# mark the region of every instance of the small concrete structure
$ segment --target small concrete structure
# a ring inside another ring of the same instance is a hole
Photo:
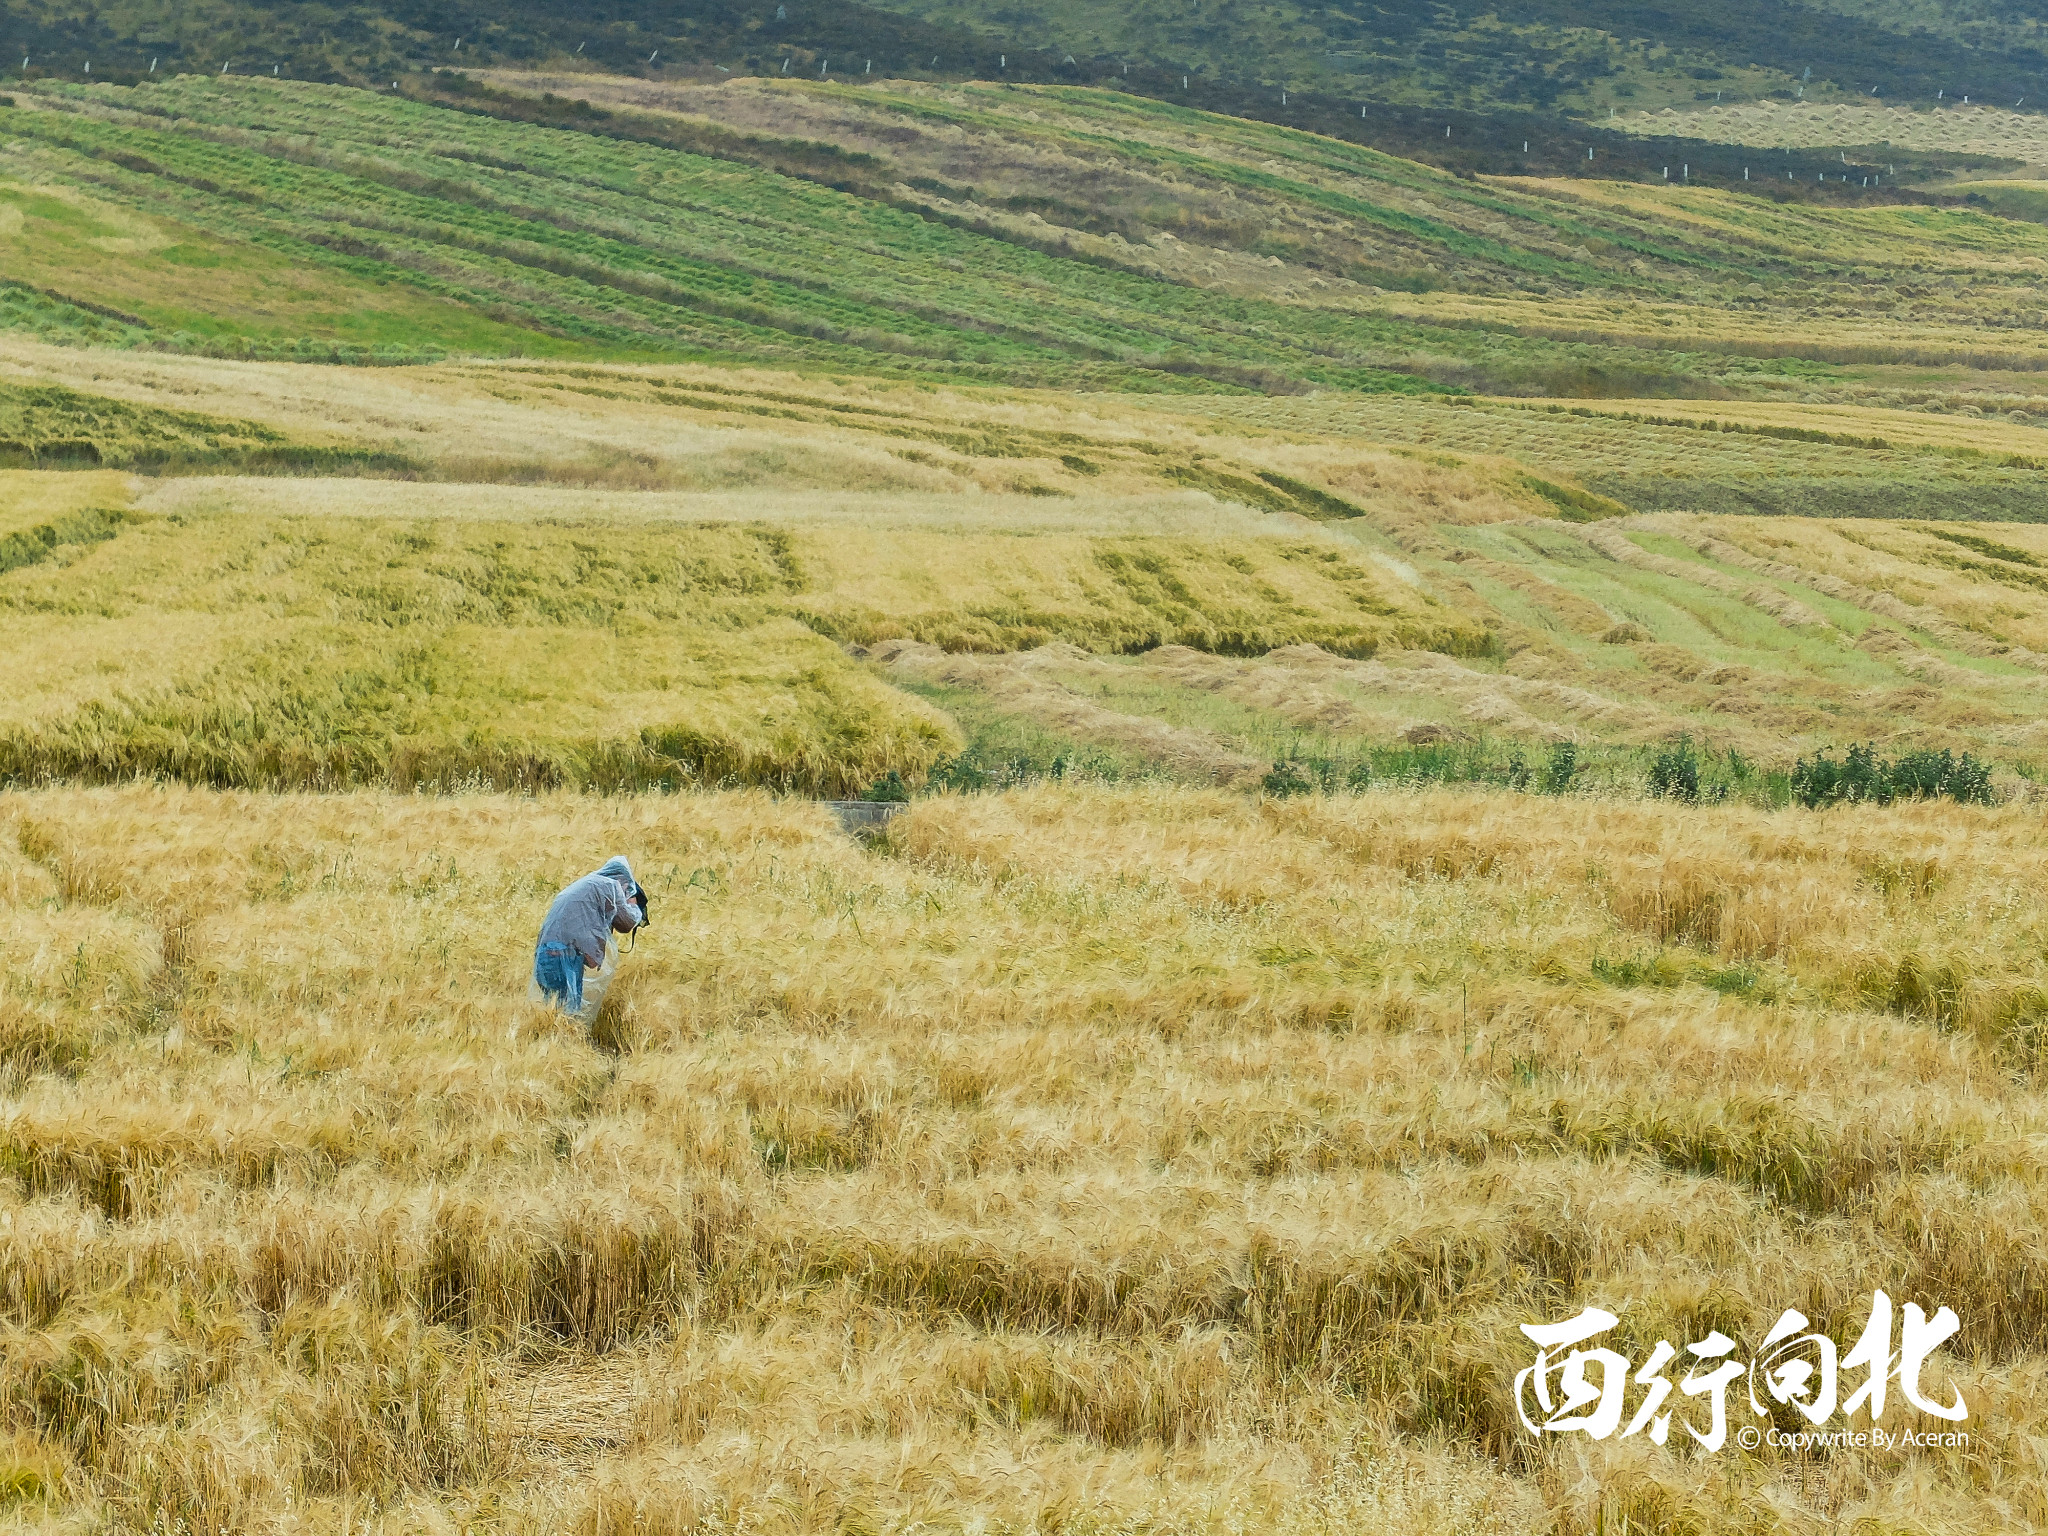
[[[835,814],[843,831],[851,835],[879,833],[894,815],[908,808],[907,803],[898,801],[826,801],[821,803]]]

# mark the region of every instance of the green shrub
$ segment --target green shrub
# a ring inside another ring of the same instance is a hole
[[[1329,791],[1336,782],[1335,766],[1327,759],[1288,758],[1277,761],[1261,781],[1261,787],[1266,794],[1281,798]]]
[[[1567,740],[1553,743],[1539,783],[1541,792],[1554,795],[1566,793],[1571,789],[1574,779],[1581,770],[1576,743]]]
[[[872,802],[907,802],[910,798],[910,790],[899,770],[892,768],[869,788],[864,798]]]
[[[1658,754],[1650,770],[1649,785],[1652,795],[1695,803],[1700,797],[1700,760],[1689,735],[1682,735]]]
[[[1791,779],[1792,798],[1810,808],[1839,803],[1889,804],[1898,799],[1948,798],[1961,803],[1992,803],[1991,766],[1964,752],[1959,759],[1950,751],[1915,750],[1889,762],[1878,755],[1870,743],[1850,746],[1840,762],[1824,751],[1798,761]]]

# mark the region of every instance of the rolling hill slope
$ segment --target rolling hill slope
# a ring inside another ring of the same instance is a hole
[[[1827,388],[1829,375],[1784,359],[1876,358],[1835,348],[1810,314],[1849,289],[1887,305],[1928,267],[1911,211],[1720,203],[1680,189],[1635,202],[1536,183],[1474,182],[1353,145],[1101,92],[982,87],[956,92],[743,84],[669,95],[601,119],[594,134],[327,86],[187,76],[136,88],[36,84],[4,118],[14,152],[8,240],[16,322],[41,333],[268,354],[369,357],[450,351],[573,357],[711,357],[1110,389],[1453,389],[1632,396],[1752,393],[1777,381]],[[1951,310],[1973,339],[1926,355],[2031,366],[2020,296],[2046,250],[2029,226],[1958,212],[1938,260],[1973,279]],[[1382,289],[1598,299],[1606,323],[1527,310],[1394,309]],[[1642,307],[1675,303],[1713,322],[1680,340]],[[954,142],[967,145],[985,189],[964,178]],[[1714,311],[1685,303],[1704,283],[1726,302]]]

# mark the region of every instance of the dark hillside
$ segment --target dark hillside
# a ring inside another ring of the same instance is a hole
[[[852,3],[800,8],[804,14],[778,18],[776,3],[739,7],[710,0],[603,0],[570,9],[529,0],[372,0],[334,5],[203,0],[190,6],[127,0],[82,12],[37,0],[11,0],[0,8],[0,46],[11,46],[10,74],[26,55],[31,75],[80,79],[89,60],[95,78],[128,81],[147,74],[154,59],[158,74],[230,72],[368,85],[447,63],[527,64],[578,57],[585,66],[620,71],[718,63],[759,73],[778,68],[790,48],[865,55],[893,74],[921,67],[952,75],[998,72],[1002,44],[983,34]]]
[[[1513,0],[1514,19],[1556,27],[1597,27],[1625,40],[1642,40],[1668,49],[1799,75],[1811,68],[1814,78],[1859,95],[1876,94],[1881,100],[1930,99],[1943,92],[2009,103],[2019,97],[2040,93],[2048,82],[2048,58],[2034,48],[1987,50],[1902,27],[1897,29],[1782,0],[1617,0]],[[1468,25],[1496,12],[1496,7],[1468,0],[1458,8],[1460,20]]]
[[[1896,101],[1962,94],[2009,103],[2023,94],[2048,99],[2048,59],[2022,19],[1991,29],[1929,24],[1930,13],[1960,8],[1885,3],[1827,5],[1786,0],[1522,0],[1456,0],[1429,6],[1284,0],[1256,7],[1216,0],[1111,5],[1099,0],[1002,0],[886,0],[891,6],[928,19],[977,23],[992,34],[1059,39],[1066,52],[1109,54],[1240,82],[1342,90],[1422,104],[1586,110],[1641,95],[1676,100],[1834,89]]]

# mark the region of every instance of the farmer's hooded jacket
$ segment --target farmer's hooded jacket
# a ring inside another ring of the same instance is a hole
[[[628,928],[637,925],[638,914],[630,899],[637,883],[625,857],[614,857],[594,872],[573,882],[557,896],[546,913],[539,937],[539,943],[560,942],[573,946],[591,968],[602,964],[615,919],[625,914]]]

